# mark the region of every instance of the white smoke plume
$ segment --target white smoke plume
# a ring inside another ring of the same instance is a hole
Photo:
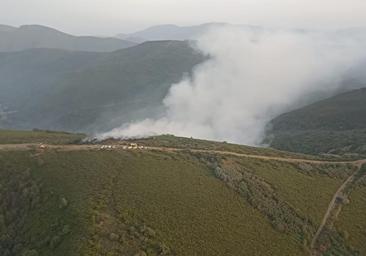
[[[362,58],[362,51],[360,42],[349,39],[342,39],[322,33],[310,33],[279,31],[254,31],[249,32],[239,28],[225,26],[211,30],[199,39],[196,46],[199,51],[210,56],[210,59],[196,68],[192,77],[188,77],[177,84],[173,84],[163,103],[166,109],[164,116],[158,119],[148,119],[127,124],[99,136],[101,138],[112,137],[119,138],[148,136],[162,134],[172,134],[181,136],[233,142],[252,145],[256,145],[262,141],[266,125],[271,119],[292,107],[306,94],[318,91],[335,90],[339,85],[343,74]]]

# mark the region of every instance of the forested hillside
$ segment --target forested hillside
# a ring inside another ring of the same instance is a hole
[[[192,49],[187,42],[170,41],[144,43],[138,46],[109,53],[74,52],[50,49],[35,49],[12,53],[0,53],[0,117],[0,127],[5,128],[28,129],[37,128],[59,130],[91,132],[110,129],[132,120],[157,115],[163,99],[167,93],[172,83],[179,82],[183,77],[191,72],[194,67],[206,58]]]
[[[327,153],[344,154],[351,153],[366,154],[366,88],[347,92],[336,96],[310,105],[305,107],[282,115],[272,120],[269,139],[272,146],[280,149],[308,153]]]

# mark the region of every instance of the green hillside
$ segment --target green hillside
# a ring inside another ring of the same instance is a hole
[[[204,60],[203,56],[193,50],[187,42],[167,41],[165,42],[152,42],[110,53],[71,52],[62,50],[42,49],[35,49],[13,53],[0,53],[0,113],[0,128],[31,129],[36,128],[56,130],[79,131],[86,131],[107,130],[120,125],[124,122],[155,115],[160,112],[161,103],[172,83],[176,83],[186,74],[192,71],[193,67]]]
[[[309,255],[310,242],[315,233],[333,195],[342,182],[355,170],[353,164],[321,162],[309,160],[301,161],[289,153],[272,151],[243,147],[252,157],[238,154],[238,145],[224,144],[224,148],[209,149],[198,151],[189,148],[169,150],[166,137],[156,137],[151,141],[145,141],[146,149],[130,150],[119,147],[124,141],[114,142],[115,148],[103,149],[99,144],[46,146],[46,148],[23,146],[16,144],[11,148],[0,144],[0,249],[4,256],[15,255],[159,255]],[[33,139],[26,138],[33,136],[50,144],[60,144],[49,139],[47,133],[18,132],[2,131],[7,136],[0,136],[0,143],[17,143],[19,136],[24,136],[24,142],[32,143]],[[344,255],[353,255],[347,241],[341,239],[342,245],[334,244],[332,249]],[[185,139],[201,149],[217,143]],[[169,137],[171,144],[177,144],[183,139]],[[53,140],[58,136],[65,138],[63,133],[53,133]],[[263,158],[255,156],[268,156],[273,158]]]
[[[362,155],[366,155],[366,89],[360,89],[345,93],[336,96],[310,105],[305,107],[282,115],[272,120],[269,139],[273,147],[285,150],[307,153],[321,153],[342,154],[357,153]]]

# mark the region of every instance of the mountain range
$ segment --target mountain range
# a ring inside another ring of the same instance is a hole
[[[193,50],[187,42],[173,41],[158,41],[144,43],[140,45],[108,53],[66,51],[57,49],[32,49],[16,52],[0,53],[0,114],[0,127],[5,128],[30,129],[35,128],[90,132],[110,129],[129,121],[150,116],[157,114],[162,101],[172,84],[179,82],[182,77],[189,74],[196,65],[204,61],[205,57]]]
[[[0,52],[21,51],[21,50],[37,48],[51,48],[75,51],[108,52],[133,46],[137,44],[135,43],[115,38],[104,38],[88,36],[74,36],[48,27],[37,25],[28,25],[20,26],[19,28],[5,25],[0,25]]]

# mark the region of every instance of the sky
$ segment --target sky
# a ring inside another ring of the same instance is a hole
[[[127,33],[136,31],[150,26],[162,24],[193,25],[210,22],[225,22],[235,24],[244,24],[270,27],[293,28],[332,29],[354,27],[366,27],[366,0],[360,0],[198,0],[83,0],[0,0],[0,24],[14,25],[18,26],[24,24],[39,24],[53,27],[72,34],[114,35],[118,33]]]

